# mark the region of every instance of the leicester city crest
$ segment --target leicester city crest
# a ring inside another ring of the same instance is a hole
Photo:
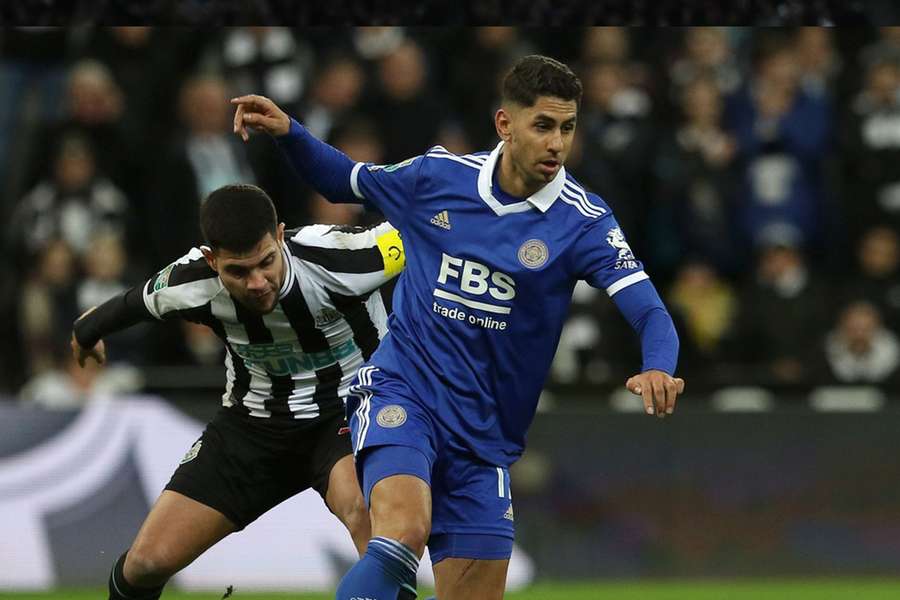
[[[518,259],[521,264],[530,269],[537,269],[541,267],[546,263],[549,256],[548,246],[543,241],[536,239],[532,239],[523,243],[518,252]]]
[[[386,428],[394,428],[403,425],[406,421],[407,417],[405,409],[398,405],[390,405],[381,409],[377,415],[376,420],[379,425]]]

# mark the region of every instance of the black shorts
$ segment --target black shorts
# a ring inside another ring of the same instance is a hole
[[[343,413],[318,418],[311,422],[274,423],[270,420],[250,417],[223,407],[210,422],[199,439],[186,454],[165,489],[175,491],[221,512],[240,530],[281,502],[311,487],[325,499],[330,472],[337,461],[352,453],[349,431]]]

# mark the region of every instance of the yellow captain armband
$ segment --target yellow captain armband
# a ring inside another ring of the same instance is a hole
[[[383,258],[385,276],[392,277],[400,273],[403,269],[405,265],[405,254],[401,237],[397,230],[392,230],[377,236],[377,244]]]

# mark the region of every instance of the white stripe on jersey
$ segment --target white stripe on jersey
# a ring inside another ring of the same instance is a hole
[[[264,408],[266,399],[271,397],[272,383],[266,372],[254,364],[243,361],[250,375],[250,384],[247,393],[242,400],[243,404],[250,412],[250,416],[269,418],[272,414]],[[221,322],[231,345],[238,344],[245,345],[249,344],[249,337],[243,325],[238,321],[231,295],[219,295],[212,299],[210,307],[213,316]]]
[[[292,373],[293,387],[288,402],[288,406],[294,418],[299,419],[316,418],[320,413],[319,408],[313,399],[318,381],[315,371],[311,370],[298,373]],[[290,344],[299,349],[299,343],[297,334],[279,305],[272,312],[263,316],[263,322],[272,335],[274,343]]]
[[[625,276],[606,288],[606,293],[611,297],[616,293],[629,286],[649,278],[649,276],[643,271],[638,271]]]
[[[606,213],[605,209],[590,203],[584,190],[580,187],[568,180],[565,181],[562,192],[569,192],[569,197],[579,202],[587,212],[592,213],[596,216],[601,216]]]
[[[470,161],[458,156],[449,153],[445,154],[443,153],[429,152],[426,156],[430,157],[439,158],[450,160],[467,166],[477,170],[481,168],[481,164],[475,161]]]

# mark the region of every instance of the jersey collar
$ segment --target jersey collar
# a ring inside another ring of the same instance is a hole
[[[282,253],[285,266],[285,275],[283,283],[279,293],[279,299],[284,298],[289,292],[293,284],[294,278],[294,271],[292,257],[286,242],[282,242]]]
[[[493,181],[493,173],[505,142],[501,141],[490,154],[485,162],[480,168],[478,178],[478,191],[480,196],[498,216],[525,211],[535,208],[545,213],[553,204],[561,192],[566,181],[566,175],[565,168],[561,166],[555,178],[548,183],[537,192],[521,202],[505,205],[499,202],[492,193]]]

